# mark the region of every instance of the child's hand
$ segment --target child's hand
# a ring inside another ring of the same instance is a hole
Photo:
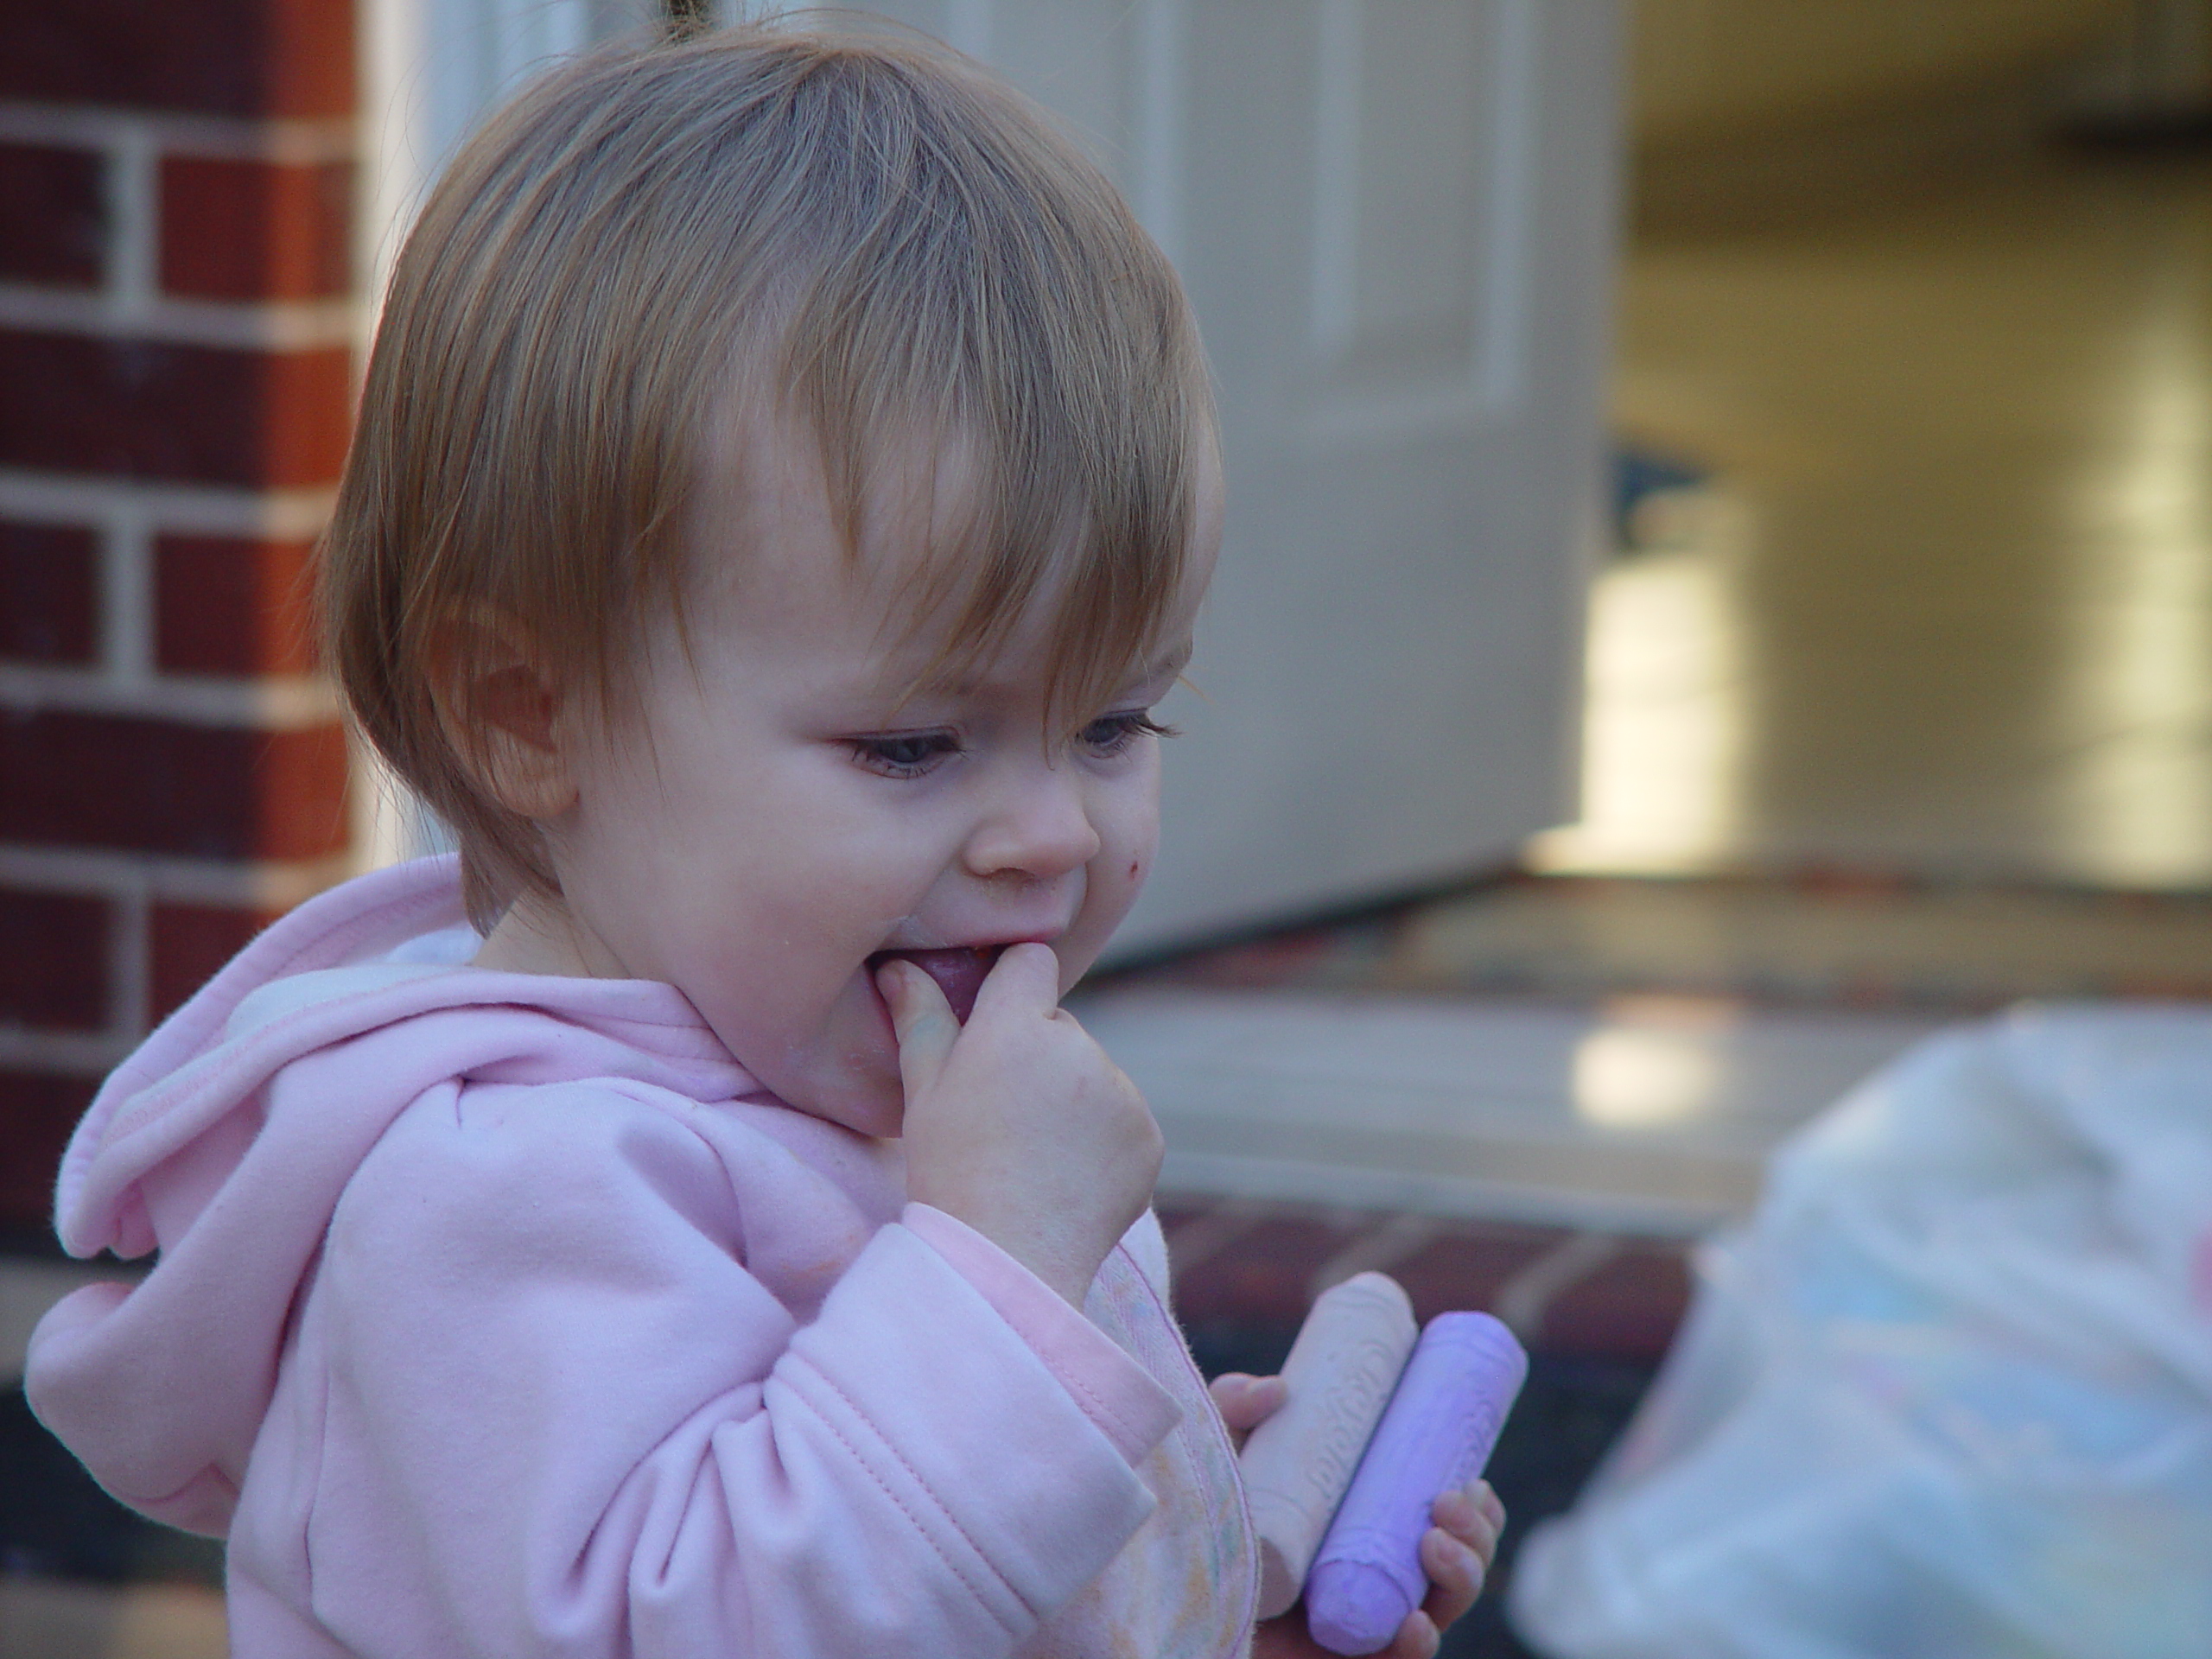
[[[1070,1014],[1059,1008],[1058,959],[1045,944],[1024,944],[1006,948],[984,981],[965,1027],[958,1023],[938,984],[920,969],[894,958],[877,971],[899,1042],[908,1196],[952,1215],[985,1235],[1077,1307],[1105,1256],[1149,1204],[1163,1154],[1160,1135],[1139,1092]]]
[[[1409,1615],[1378,1659],[1433,1659],[1443,1631],[1465,1614],[1478,1598],[1505,1522],[1504,1509],[1485,1481],[1440,1494],[1431,1509],[1434,1524],[1421,1541],[1421,1559],[1432,1588],[1422,1607]],[[1302,1602],[1281,1617],[1260,1623],[1255,1630],[1252,1659],[1337,1659],[1313,1640]]]
[[[1423,1607],[1409,1616],[1381,1659],[1433,1659],[1443,1630],[1465,1614],[1479,1593],[1504,1525],[1504,1509],[1486,1482],[1479,1481],[1440,1496],[1431,1509],[1435,1525],[1422,1537],[1420,1556],[1433,1588]],[[1213,1380],[1209,1389],[1235,1444],[1240,1450],[1249,1432],[1281,1408],[1287,1395],[1281,1378],[1226,1373]],[[1252,1659],[1335,1659],[1311,1638],[1302,1603],[1281,1617],[1262,1623],[1256,1630]]]

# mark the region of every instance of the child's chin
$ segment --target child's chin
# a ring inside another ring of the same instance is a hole
[[[887,1096],[873,1096],[849,1104],[845,1109],[823,1114],[848,1128],[871,1138],[889,1139],[900,1137],[903,1128],[903,1097],[895,1089]]]
[[[903,1090],[895,1071],[888,1077],[871,1075],[855,1067],[843,1074],[805,1080],[788,1093],[779,1092],[787,1103],[856,1133],[874,1138],[895,1138],[902,1132],[904,1103]]]

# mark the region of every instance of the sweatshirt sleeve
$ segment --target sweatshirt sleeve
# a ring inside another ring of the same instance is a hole
[[[993,1243],[956,1218],[927,1205],[908,1204],[903,1220],[969,1281],[1039,1357],[1096,1427],[1133,1465],[1141,1461],[1180,1420],[1180,1411],[1163,1387],[1061,1296]]]
[[[747,1270],[731,1241],[744,1194],[677,1116],[602,1089],[558,1084],[427,1098],[408,1111],[360,1168],[336,1215],[293,1362],[320,1375],[320,1420],[265,1429],[253,1475],[310,1490],[307,1565],[316,1615],[349,1649],[365,1656],[935,1656],[973,1659],[1008,1653],[1111,1561],[1154,1505],[1134,1468],[1173,1427],[1177,1409],[1137,1363],[988,1241],[922,1205],[870,1237],[803,1327]]]

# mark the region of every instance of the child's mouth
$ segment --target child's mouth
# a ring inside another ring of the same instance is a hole
[[[933,949],[898,949],[879,951],[867,958],[871,978],[884,963],[895,959],[910,962],[929,975],[941,989],[957,1020],[964,1025],[969,1019],[982,985],[1004,947],[1001,945]]]

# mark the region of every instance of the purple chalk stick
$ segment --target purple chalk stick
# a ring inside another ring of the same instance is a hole
[[[1432,1504],[1440,1493],[1475,1478],[1486,1463],[1527,1372],[1527,1356],[1507,1327],[1487,1313],[1453,1313],[1434,1318],[1424,1331],[1314,1560],[1305,1586],[1308,1626],[1316,1642],[1334,1653],[1349,1656],[1375,1653],[1388,1645],[1404,1620],[1426,1598],[1428,1580],[1419,1560],[1419,1541],[1432,1524]]]

